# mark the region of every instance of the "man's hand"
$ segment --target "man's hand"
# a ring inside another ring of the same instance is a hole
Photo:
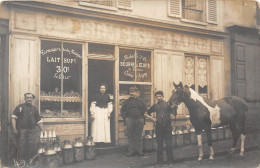
[[[147,115],[149,114],[144,114],[144,116],[150,119],[154,122],[156,122],[156,118],[152,118],[154,117]]]

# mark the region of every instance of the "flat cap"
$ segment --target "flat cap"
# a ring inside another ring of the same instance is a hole
[[[138,91],[138,88],[136,87],[130,87],[129,90],[129,92],[133,91],[137,92],[135,91]]]

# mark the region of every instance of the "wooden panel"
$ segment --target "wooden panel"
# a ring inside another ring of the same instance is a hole
[[[83,136],[84,135],[85,125],[84,123],[77,123],[73,124],[45,124],[44,127],[45,130],[55,130],[57,135],[58,136],[62,137],[64,140],[64,137],[72,137],[72,136],[74,137],[79,135]]]
[[[167,101],[170,97],[173,89],[173,82],[179,83],[179,82],[183,80],[183,67],[184,55],[183,53],[173,52],[159,51],[155,51],[154,62],[154,80],[155,78],[154,84],[155,92],[159,90],[161,90],[165,93],[164,100]],[[178,110],[178,114],[182,114],[182,106],[179,106]]]
[[[216,59],[212,58],[210,63],[211,71],[211,89],[212,99],[214,100],[219,99],[223,97],[223,92],[224,74],[223,75],[224,66],[223,68],[224,63],[222,59]]]
[[[10,89],[9,87],[10,92],[9,101],[10,101],[9,108],[12,112],[17,105],[24,102],[24,93],[31,92],[36,95],[36,99],[33,103],[38,107],[38,102],[39,80],[39,51],[37,47],[37,38],[33,38],[24,36],[13,36],[11,42],[10,65],[10,70],[9,77]]]

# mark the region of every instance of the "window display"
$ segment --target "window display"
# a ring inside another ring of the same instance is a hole
[[[41,79],[40,108],[40,112],[42,117],[53,118],[75,118],[82,117],[82,44],[59,42],[53,41],[49,41],[41,40]]]
[[[132,85],[138,88],[139,97],[144,101],[148,108],[151,104],[151,90],[152,86],[151,77],[151,51],[137,50],[132,49],[120,48],[119,51],[119,105],[119,109],[121,109],[121,105],[122,107],[124,101],[130,97],[129,93],[129,89]]]

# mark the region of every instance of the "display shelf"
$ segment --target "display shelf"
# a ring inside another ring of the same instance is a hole
[[[58,102],[62,102],[60,101],[67,102],[82,102],[82,101],[81,97],[64,97],[60,98],[62,97],[52,96],[41,96],[40,99],[42,101]]]

